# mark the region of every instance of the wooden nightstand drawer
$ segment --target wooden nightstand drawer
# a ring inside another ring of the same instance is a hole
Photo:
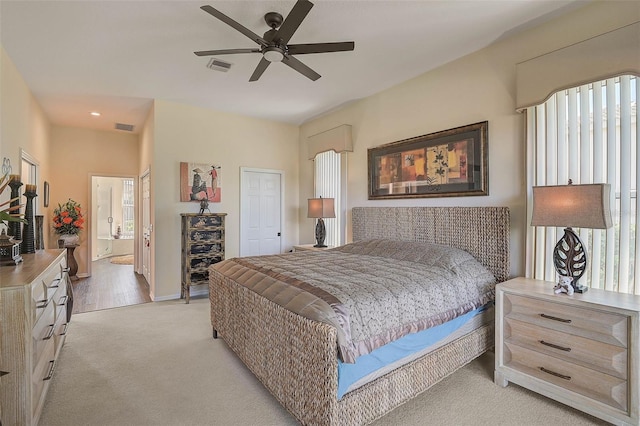
[[[545,328],[510,318],[505,318],[504,337],[506,342],[520,346],[558,358],[626,380],[628,372],[628,353],[625,348]]]
[[[532,376],[585,396],[626,412],[628,408],[627,393],[627,381],[602,373],[541,353],[527,349],[523,347],[505,343],[505,365]]]
[[[640,426],[640,296],[593,289],[581,294],[555,294],[553,290],[555,283],[525,278],[515,278],[496,285],[495,383],[504,387],[511,382],[617,425]]]
[[[624,347],[628,347],[628,336],[627,331],[629,317],[593,309],[586,309],[569,305],[542,300],[532,297],[527,297],[511,294],[505,294],[504,307],[505,317],[518,320],[551,329],[606,343]]]

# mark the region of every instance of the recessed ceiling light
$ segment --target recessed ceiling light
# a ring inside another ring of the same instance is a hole
[[[89,113],[93,116],[97,116],[95,117],[102,115],[98,112],[94,112],[96,111]]]

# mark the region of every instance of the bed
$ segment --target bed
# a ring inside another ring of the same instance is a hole
[[[230,266],[216,264],[210,268],[210,286],[211,320],[214,337],[219,335],[282,405],[304,425],[357,425],[370,423],[422,392],[474,359],[493,346],[493,321],[488,321],[425,353],[339,396],[338,372],[339,364],[344,363],[339,350],[342,330],[332,324],[295,313],[244,285],[239,284],[242,264],[241,258],[236,265],[235,274],[224,270]],[[500,282],[506,280],[509,272],[509,210],[505,207],[390,207],[358,207],[351,209],[353,241],[386,240],[438,244],[463,249],[480,262]],[[253,275],[264,266],[254,266]]]

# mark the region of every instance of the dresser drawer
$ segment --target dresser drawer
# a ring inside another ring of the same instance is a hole
[[[506,318],[504,328],[504,337],[507,342],[558,358],[626,380],[628,372],[628,352],[626,348],[597,341],[561,332],[513,319]]]
[[[63,278],[64,280],[64,263],[59,262],[52,265],[39,276],[32,284],[32,296],[34,309],[32,313],[32,321],[37,321],[39,317],[51,301],[54,295],[61,286],[64,287]]]
[[[201,216],[194,216],[188,218],[188,226],[192,228],[196,228],[200,229],[202,228],[219,227],[223,226],[224,216],[213,216],[215,215],[207,216],[203,215]]]
[[[590,369],[538,352],[514,344],[504,343],[504,354],[505,366],[509,367],[549,383],[552,383],[563,388],[601,402],[624,412],[628,411],[627,381]]]
[[[54,341],[53,337],[55,329],[55,307],[51,302],[43,311],[35,325],[34,325],[31,337],[32,339],[32,358],[30,366],[33,368],[40,363],[45,353],[45,348]]]
[[[31,387],[32,385],[32,411],[31,415],[35,417],[36,413],[39,412],[41,400],[44,396],[43,393],[49,381],[52,377],[55,365],[55,348],[53,339],[50,339],[44,349],[42,358],[35,367],[31,377],[32,379]]]
[[[587,309],[559,303],[511,294],[504,294],[504,312],[505,318],[514,319],[550,329],[626,348],[628,344],[628,324],[629,318],[626,316],[594,309]]]

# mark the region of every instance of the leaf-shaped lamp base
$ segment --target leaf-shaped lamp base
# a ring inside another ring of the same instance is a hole
[[[558,242],[555,247],[553,254],[554,265],[558,274],[561,276],[573,277],[572,285],[575,292],[582,293],[587,291],[588,287],[578,284],[578,280],[582,277],[586,270],[587,262],[587,255],[582,242],[576,233],[570,227],[564,228],[564,235]]]

